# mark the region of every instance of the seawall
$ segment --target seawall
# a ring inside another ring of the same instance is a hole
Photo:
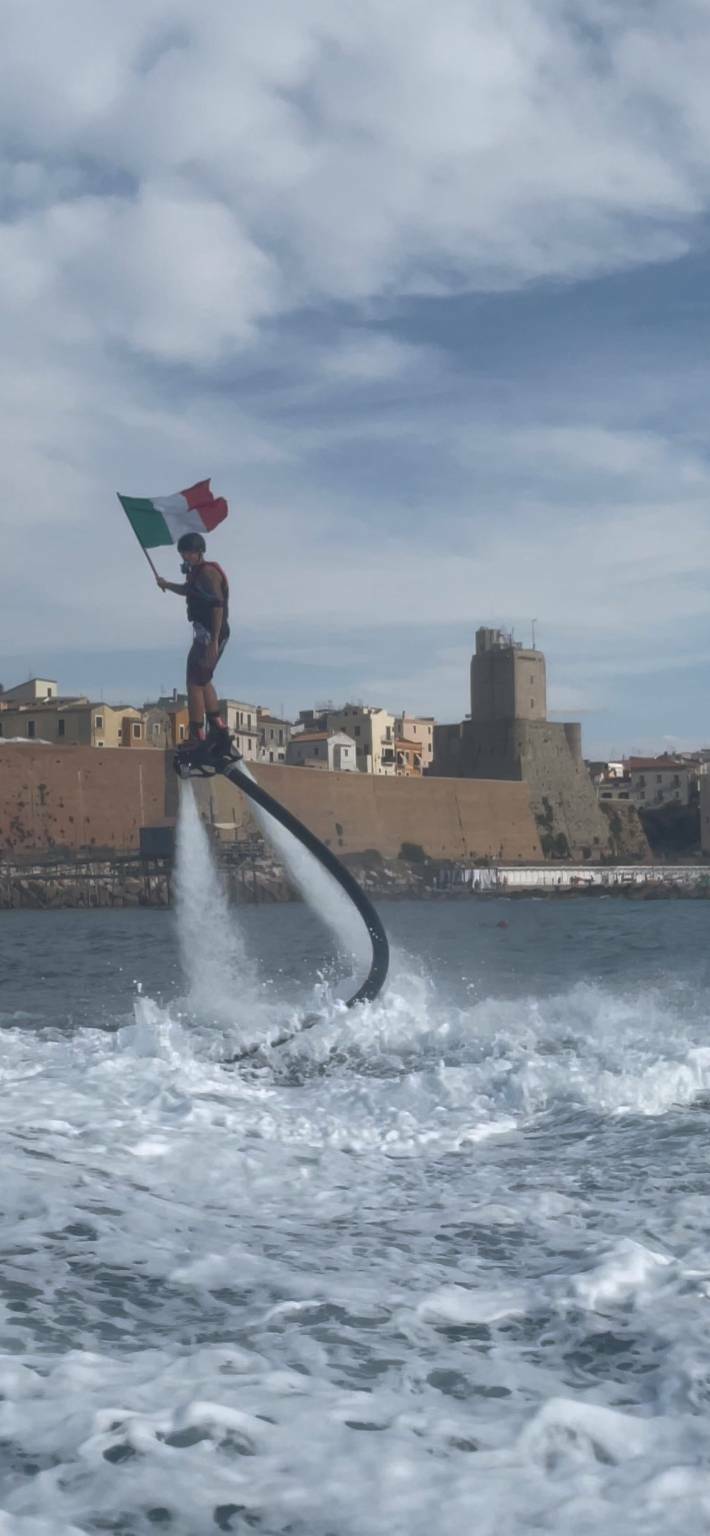
[[[536,861],[542,857],[539,837],[525,783],[483,780],[385,778],[360,774],[332,774],[303,769],[261,764],[254,770],[260,782],[300,818],[337,853],[359,853],[372,848],[387,858],[397,857],[405,843],[421,849],[429,858],[449,860],[499,859],[511,863]],[[178,789],[169,754],[148,750],[34,747],[8,743],[0,747],[0,855],[16,857],[61,850],[77,854],[105,850],[133,853],[139,849],[140,827],[175,819]],[[226,780],[218,778],[197,786],[203,812],[223,835],[241,836],[254,830],[246,800]]]
[[[166,755],[156,750],[94,749],[87,747],[26,746],[7,743],[0,746],[0,854],[16,856],[58,850],[79,854],[100,850],[134,852],[139,848],[141,826],[159,823],[166,815]]]

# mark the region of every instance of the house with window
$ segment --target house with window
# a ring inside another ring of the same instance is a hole
[[[419,742],[398,737],[395,741],[395,757],[396,763],[395,770],[396,776],[420,777],[423,772],[421,746]]]
[[[186,706],[174,705],[170,702],[166,707],[160,704],[147,704],[143,706],[144,746],[161,750],[170,750],[186,740],[189,732],[189,712]]]
[[[113,706],[102,702],[96,703],[80,698],[64,700],[60,698],[22,704],[18,707],[5,709],[0,714],[0,735],[4,739],[36,740],[59,745],[86,746],[101,748],[128,747],[145,747],[143,712],[128,705]]]
[[[0,686],[0,707],[6,707],[19,706],[25,703],[34,703],[59,698],[59,688],[56,680],[33,678],[6,689]]]
[[[219,699],[219,708],[228,730],[234,736],[237,748],[243,758],[248,761],[257,761],[259,754],[259,734],[258,707],[254,704],[228,699]]]
[[[434,717],[416,717],[403,711],[394,721],[395,734],[398,741],[410,742],[414,743],[419,754],[421,762],[417,771],[423,773],[432,767],[434,753],[434,730],[436,723]]]
[[[327,717],[327,728],[329,732],[346,733],[355,743],[357,767],[361,772],[392,776],[396,774],[395,723],[394,715],[379,707],[347,703],[340,709],[329,711]]]
[[[287,749],[293,728],[291,722],[273,716],[267,709],[259,708],[257,712],[258,736],[258,758],[260,762],[271,763],[285,763],[287,759]]]
[[[335,772],[357,772],[357,764],[355,742],[347,734],[340,732],[304,732],[293,735],[288,745],[286,762],[293,766],[312,768]]]
[[[654,758],[632,757],[624,762],[624,776],[629,780],[631,802],[639,809],[656,808],[670,804],[688,806],[690,797],[690,770],[687,764],[669,755]]]

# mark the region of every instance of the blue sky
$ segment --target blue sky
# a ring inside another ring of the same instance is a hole
[[[126,0],[120,8],[90,0],[11,0],[0,77],[0,281],[5,367],[0,387],[6,442],[5,578],[0,623],[0,678],[7,686],[32,671],[57,676],[65,689],[139,701],[181,681],[188,631],[179,601],[158,595],[113,494],[165,494],[208,474],[233,510],[211,546],[233,578],[235,635],[221,668],[224,691],[280,709],[351,697],[455,720],[467,710],[468,661],[478,623],[500,623],[526,639],[535,617],[557,717],[581,718],[589,755],[708,743],[706,677],[710,658],[708,505],[710,14],[702,3],[608,5],[604,0],[408,0],[337,8],[322,0],[207,0]],[[171,575],[175,556],[161,550],[160,569]]]

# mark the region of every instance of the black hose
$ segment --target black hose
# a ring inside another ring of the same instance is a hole
[[[350,1009],[359,1002],[375,1000],[385,983],[389,965],[389,946],[387,936],[378,914],[367,896],[350,872],[333,852],[290,811],[274,798],[236,763],[221,770],[230,781],[291,833],[308,849],[348,895],[365,923],[372,945],[372,959],[369,974],[358,990],[345,1004]],[[317,1016],[306,1019],[298,1031],[313,1027],[319,1020]],[[271,1043],[281,1045],[289,1036]]]

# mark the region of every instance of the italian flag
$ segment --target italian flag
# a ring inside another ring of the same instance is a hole
[[[184,533],[197,532],[203,534],[209,533],[228,516],[228,506],[226,500],[220,497],[215,498],[210,488],[210,480],[205,480],[189,488],[165,497],[139,498],[124,496],[117,492],[118,498],[142,547],[148,549],[177,543]]]

